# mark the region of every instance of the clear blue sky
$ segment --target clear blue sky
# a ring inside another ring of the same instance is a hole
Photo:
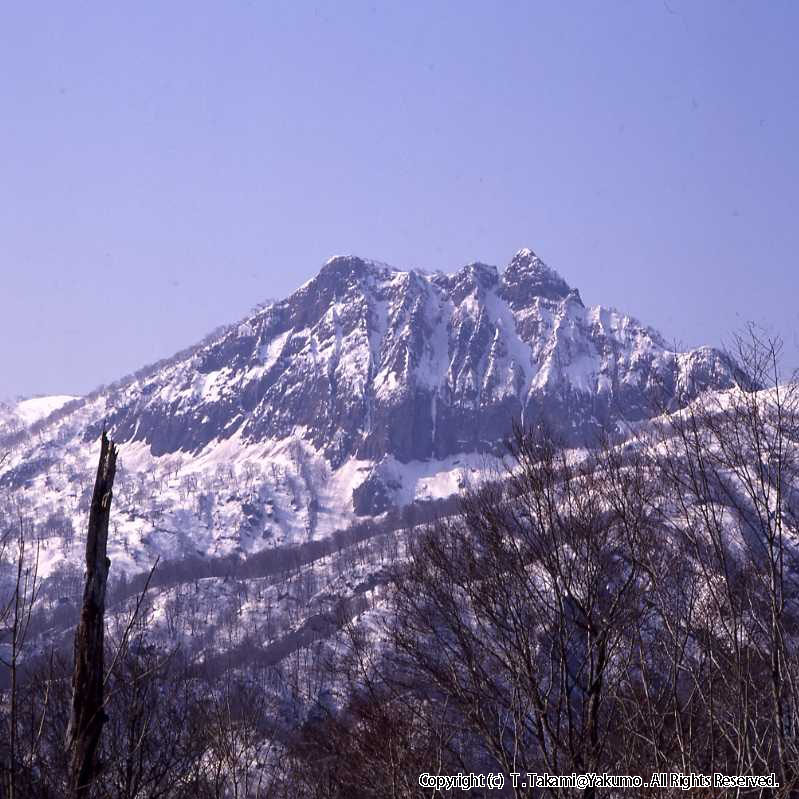
[[[687,345],[718,344],[747,318],[770,324],[788,340],[790,360],[799,365],[797,188],[799,184],[799,2],[697,2],[685,0],[562,2],[197,2],[165,3],[5,3],[0,13],[0,395],[83,392],[194,342],[218,324],[235,320],[264,298],[284,296],[315,273],[330,254],[352,252],[402,266],[450,270],[475,259],[503,266],[519,247],[530,246],[580,290],[586,303],[615,304]]]

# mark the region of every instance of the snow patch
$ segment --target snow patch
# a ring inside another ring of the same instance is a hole
[[[20,417],[25,425],[30,425],[37,421],[46,417],[63,406],[67,403],[80,398],[72,395],[50,395],[48,396],[36,397],[24,400],[18,403],[15,408],[16,415]]]

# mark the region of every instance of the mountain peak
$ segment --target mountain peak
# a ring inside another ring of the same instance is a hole
[[[365,269],[367,265],[364,259],[354,255],[345,254],[347,255],[335,255],[327,260],[320,271],[320,274],[341,274],[362,273]]]
[[[564,300],[573,290],[557,272],[545,264],[543,260],[530,248],[522,248],[514,256],[502,275],[502,293],[514,309],[528,304],[533,297],[537,296],[556,301]]]

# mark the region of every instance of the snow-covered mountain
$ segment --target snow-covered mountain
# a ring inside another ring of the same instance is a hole
[[[390,455],[402,463],[496,448],[514,417],[526,423],[542,420],[575,444],[622,420],[638,420],[682,401],[704,388],[730,385],[731,365],[717,352],[708,348],[685,353],[671,352],[657,333],[615,310],[584,306],[578,293],[528,249],[519,251],[502,275],[493,267],[472,263],[453,275],[401,271],[355,257],[334,257],[317,276],[285,300],[268,306],[201,349],[109,396],[108,424],[119,440],[146,441],[154,454],[200,451],[211,442],[238,434],[246,442],[282,439],[298,432],[336,468],[352,456],[374,460]]]
[[[358,257],[336,256],[290,297],[261,308],[240,323],[217,332],[198,345],[77,401],[62,397],[13,410],[14,429],[0,426],[0,452],[11,452],[0,470],[0,486],[35,489],[29,493],[79,524],[82,497],[68,477],[82,471],[87,484],[93,471],[95,441],[104,423],[122,447],[121,504],[125,503],[128,479],[131,513],[120,522],[129,558],[160,542],[169,554],[251,552],[266,546],[323,536],[359,515],[374,515],[416,499],[446,495],[456,490],[462,471],[498,454],[513,422],[544,423],[571,445],[681,405],[707,388],[722,389],[732,385],[735,365],[716,349],[674,352],[654,330],[613,309],[584,306],[579,293],[529,249],[522,249],[501,274],[495,267],[473,262],[453,274],[404,271]],[[157,491],[147,487],[147,476],[161,481]],[[69,486],[74,504],[58,493]],[[207,505],[213,485],[216,504]]]

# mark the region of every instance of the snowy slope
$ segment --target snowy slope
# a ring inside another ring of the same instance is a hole
[[[15,414],[20,418],[23,424],[30,425],[48,416],[55,411],[72,401],[79,398],[71,395],[51,395],[31,398],[23,400],[17,403],[14,409]]]
[[[59,561],[73,529],[82,529],[96,457],[96,442],[104,420],[121,449],[111,553],[120,569],[137,572],[157,554],[168,556],[241,554],[324,537],[360,516],[381,514],[392,506],[451,494],[470,473],[496,461],[513,420],[544,424],[572,445],[581,445],[602,431],[645,420],[661,410],[678,407],[707,388],[726,388],[733,383],[734,366],[719,352],[706,348],[686,353],[673,352],[656,332],[616,310],[584,306],[580,294],[528,249],[519,251],[504,271],[475,262],[450,275],[405,271],[352,256],[336,256],[290,297],[267,306],[191,348],[75,402],[69,396],[27,400],[9,411],[0,431],[0,453],[8,453],[0,469],[0,487],[20,498],[47,524],[45,571]],[[24,431],[35,422],[35,437]]]

